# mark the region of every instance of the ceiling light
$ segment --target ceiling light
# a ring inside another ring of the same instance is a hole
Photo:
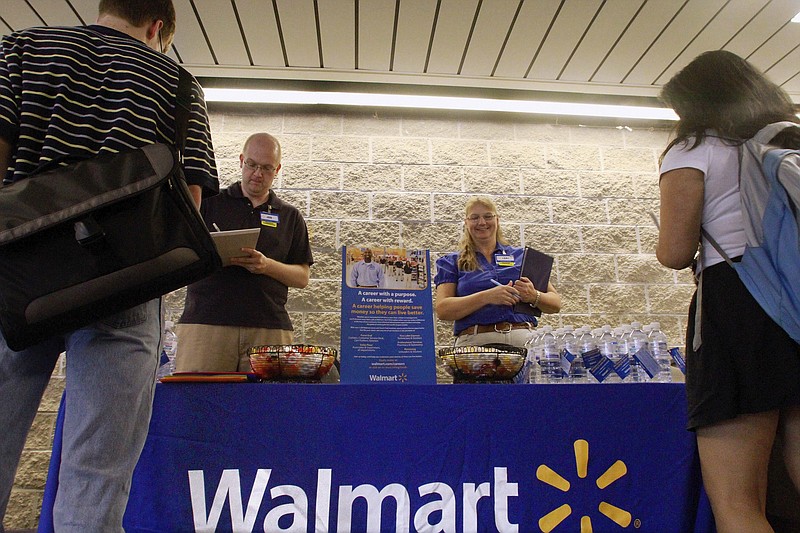
[[[542,101],[436,96],[369,93],[327,92],[315,92],[292,90],[273,90],[204,88],[205,97],[208,102],[260,103],[283,104],[360,106],[425,109],[486,111],[537,114],[655,120],[677,120],[677,116],[671,109],[658,107]]]
[[[800,23],[800,12],[798,12],[791,20],[791,22],[796,23]]]

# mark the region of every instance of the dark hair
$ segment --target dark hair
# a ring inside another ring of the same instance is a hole
[[[718,136],[734,143],[751,137],[765,125],[778,121],[798,121],[793,104],[787,94],[750,63],[733,53],[722,50],[703,52],[668,81],[661,90],[659,98],[679,115],[679,120],[675,128],[676,137],[667,148],[664,153],[677,143],[686,141],[694,136],[693,148],[699,145],[707,134],[707,130],[714,130]],[[800,144],[800,137],[792,127],[788,136],[797,139],[785,141]]]
[[[162,34],[165,43],[171,42],[176,30],[176,14],[172,0],[100,0],[98,11],[101,14],[111,14],[122,18],[134,26],[139,27],[157,20],[163,21]]]

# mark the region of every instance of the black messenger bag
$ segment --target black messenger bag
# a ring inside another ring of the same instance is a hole
[[[203,278],[221,267],[221,259],[188,189],[176,148],[165,144],[152,144],[136,150],[102,155],[38,174],[0,189],[0,328],[10,349],[20,350],[49,338],[87,325],[99,319],[155,298]],[[181,148],[185,137],[185,112],[177,131]]]

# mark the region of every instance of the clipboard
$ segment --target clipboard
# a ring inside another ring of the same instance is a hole
[[[525,247],[523,254],[521,272],[520,277],[526,277],[531,280],[535,288],[541,292],[547,292],[547,290],[554,260],[553,257],[530,247]],[[520,302],[514,305],[513,310],[516,313],[521,313],[531,315],[538,317],[543,313],[537,308],[535,308],[529,303]]]
[[[230,259],[233,257],[241,257],[245,255],[240,248],[255,248],[258,240],[260,228],[247,228],[237,230],[219,231],[209,232],[212,238],[223,263],[223,267],[231,265]]]

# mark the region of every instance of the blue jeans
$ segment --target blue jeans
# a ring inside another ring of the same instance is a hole
[[[108,317],[89,326],[18,352],[11,351],[0,334],[0,425],[3,434],[0,438],[0,532],[19,460],[27,435],[60,353],[66,351],[66,402],[58,489],[53,511],[56,530],[80,532],[122,532],[122,518],[126,507],[132,474],[144,444],[149,426],[162,327],[160,299],[154,300]]]

